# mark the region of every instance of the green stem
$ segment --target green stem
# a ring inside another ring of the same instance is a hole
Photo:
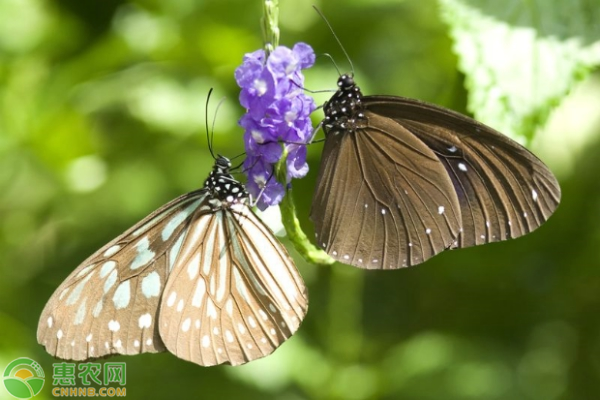
[[[280,33],[278,26],[278,16],[279,12],[278,5],[278,0],[264,0],[262,23],[263,31],[263,38],[265,46],[265,61],[274,48],[278,46]]]
[[[286,159],[287,153],[284,147],[284,153],[281,159],[275,167],[277,180],[286,186],[286,192],[284,197],[279,206],[281,211],[282,221],[288,237],[301,256],[309,262],[321,265],[330,265],[336,261],[330,257],[322,250],[316,247],[311,243],[302,229],[296,214],[296,209],[292,193],[292,189],[284,184],[287,182],[286,173]]]
[[[296,215],[296,210],[291,188],[286,186],[286,193],[280,205],[283,224],[290,240],[294,245],[297,251],[308,261],[315,264],[330,265],[336,261],[331,258],[323,251],[312,244],[302,230],[298,219]],[[278,26],[279,0],[264,0],[263,15],[262,20],[264,47],[265,45],[266,60],[271,52],[278,46],[280,33]],[[284,146],[284,152],[283,156],[276,166],[276,177],[278,181],[285,185],[287,181],[286,174],[286,159],[287,153]]]

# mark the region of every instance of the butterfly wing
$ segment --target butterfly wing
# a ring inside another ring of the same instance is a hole
[[[183,240],[181,254],[176,261],[161,304],[159,322],[160,334],[168,350],[179,357],[204,366],[226,363],[238,365],[270,354],[297,330],[306,313],[308,304],[305,286],[292,260],[283,246],[272,233],[244,203],[237,203],[211,214],[203,215],[193,221]]]
[[[159,302],[171,269],[181,247],[179,239],[187,229],[190,215],[198,212],[207,196],[203,189],[177,198],[153,213],[96,252],[75,269],[53,294],[42,312],[38,326],[37,339],[51,355],[64,359],[83,360],[114,354],[136,354],[146,352],[156,352],[165,350],[156,325]]]
[[[461,207],[462,231],[456,247],[465,247],[519,237],[534,230],[547,220],[558,206],[561,194],[559,185],[551,171],[534,155],[525,148],[497,131],[459,113],[417,100],[388,96],[367,96],[363,98],[363,105],[371,112],[389,117],[416,136],[434,152],[451,179]]]
[[[418,264],[453,245],[459,233],[461,216],[459,204],[451,181],[435,153],[407,129],[396,121],[367,111],[365,115],[367,122],[365,126],[357,126],[352,133],[334,129],[327,134],[310,218],[314,221],[317,242],[330,256],[341,262],[363,268],[390,269]]]

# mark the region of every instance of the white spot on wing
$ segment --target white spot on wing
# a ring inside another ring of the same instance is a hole
[[[462,163],[458,163],[458,168],[462,171],[467,171],[467,168],[465,164],[461,162]]]
[[[190,328],[191,324],[191,320],[188,316],[188,318],[186,318],[182,324],[181,328],[183,332],[187,332]]]
[[[206,285],[203,279],[199,279],[198,278],[196,287],[192,300],[192,306],[198,307],[198,308],[202,306],[202,302],[204,295],[206,291]]]
[[[101,268],[99,274],[100,278],[104,278],[115,268],[116,264],[116,262],[114,261],[109,261],[105,263],[104,263]]]
[[[95,265],[96,264],[91,264],[81,270],[76,276],[77,277],[81,277],[88,273],[90,269],[92,269]]]
[[[53,319],[51,315],[49,318],[48,316],[47,323],[48,327],[51,328],[53,324]]]
[[[65,295],[66,295],[69,290],[69,288],[67,288],[63,290],[59,296],[59,300],[62,300]]]
[[[538,197],[538,194],[535,189],[532,189],[532,197],[533,201],[537,201]]]
[[[438,214],[440,214],[440,215],[444,213],[445,209],[445,207],[443,206],[439,206],[438,209]]]
[[[161,288],[160,277],[159,275],[155,270],[142,279],[141,285],[141,289],[143,294],[146,298],[157,297],[159,296]]]
[[[184,306],[184,302],[183,299],[180,299],[178,303],[177,308],[176,307],[177,312],[181,312]]]
[[[174,305],[177,295],[175,291],[172,291],[167,301],[167,306],[170,307]]]
[[[187,266],[187,270],[188,274],[190,280],[192,280],[198,275],[200,264],[199,266],[200,260],[200,253],[197,253],[189,262]]]
[[[215,319],[217,318],[217,311],[211,299],[209,298],[207,302],[207,315],[212,318]]]
[[[169,252],[169,271],[171,271],[173,267],[174,263],[181,248],[183,242],[184,236],[184,234],[181,234],[177,240],[173,245]]]
[[[84,321],[87,309],[86,306],[87,299],[86,297],[81,303],[77,311],[73,324],[75,325],[79,325]]]
[[[88,343],[92,340],[92,336],[93,337],[91,333],[87,335],[85,339],[87,343],[88,341]]]
[[[56,336],[58,337],[56,338],[60,340],[63,336],[63,331],[59,329],[57,332]]]
[[[151,326],[152,322],[152,316],[148,313],[141,315],[139,319],[139,325],[140,329],[148,328]]]
[[[168,240],[175,230],[198,206],[202,199],[201,199],[194,202],[183,210],[178,213],[173,217],[171,219],[166,225],[161,234],[162,240],[164,241]]]
[[[130,267],[133,270],[137,269],[148,264],[148,263],[154,259],[155,253],[149,249],[149,240],[147,236],[143,237],[145,238],[140,239],[136,245],[137,253]]]
[[[108,327],[110,331],[116,332],[120,329],[120,325],[118,321],[114,320],[110,320],[108,324]]]
[[[260,316],[261,316],[262,319],[266,321],[268,318],[267,314],[261,309],[258,310]]]
[[[117,280],[117,270],[112,270],[112,271],[108,276],[105,282],[104,287],[103,289],[105,294],[113,287]]]
[[[102,312],[103,305],[103,301],[104,300],[100,299],[95,306],[92,312],[92,314],[96,319],[100,314],[101,310]]]
[[[204,335],[202,338],[201,342],[202,346],[206,348],[209,347],[210,343],[210,339],[208,335]]]
[[[93,276],[94,272],[92,272],[89,274],[77,284],[77,286],[73,289],[66,302],[67,305],[72,305],[76,303],[81,295],[86,284],[90,279]]]
[[[119,245],[113,245],[104,252],[103,255],[105,257],[110,257],[117,253],[120,250],[121,246]]]
[[[128,280],[119,285],[115,291],[113,298],[113,300],[116,310],[126,308],[129,304],[131,296],[130,289],[130,281]]]

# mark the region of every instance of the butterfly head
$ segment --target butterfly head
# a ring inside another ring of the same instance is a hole
[[[204,188],[208,190],[212,194],[213,198],[228,204],[235,203],[247,198],[249,196],[242,183],[236,180],[230,173],[231,163],[229,159],[220,155],[218,155],[212,170],[204,183]]]
[[[360,89],[356,84],[351,74],[344,74],[339,77],[337,83],[338,89],[329,101],[325,104],[324,109],[325,116],[323,125],[326,135],[331,131],[337,132],[348,131],[353,131],[359,128],[365,123],[365,119],[361,100],[363,95]]]
[[[339,90],[346,91],[353,90],[356,86],[355,81],[354,83],[353,75],[343,74],[338,79],[337,84],[339,88]]]

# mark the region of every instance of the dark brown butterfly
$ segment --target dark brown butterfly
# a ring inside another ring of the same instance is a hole
[[[558,182],[548,167],[527,149],[493,129],[459,113],[417,100],[392,96],[363,96],[351,75],[342,75],[338,80],[338,90],[324,106],[325,118],[322,123],[326,138],[311,213],[315,226],[317,243],[333,258],[343,263],[370,269],[392,269],[418,264],[447,249],[460,248],[519,237],[532,231],[546,221],[558,206],[561,194]]]
[[[184,195],[165,205],[104,246],[82,263],[58,288],[45,306],[38,325],[37,338],[50,354],[61,359],[86,360],[116,354],[135,354],[168,350],[180,358],[205,366],[226,363],[238,365],[270,354],[297,330],[307,310],[308,302],[305,286],[290,256],[266,225],[249,209],[247,191],[229,172],[231,165],[228,159],[220,155],[202,189]]]

